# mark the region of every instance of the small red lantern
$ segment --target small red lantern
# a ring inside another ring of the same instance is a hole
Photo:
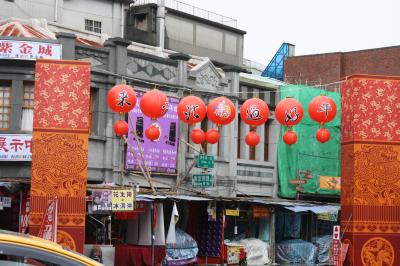
[[[199,144],[203,143],[206,139],[206,134],[203,130],[199,129],[194,129],[191,133],[191,139],[195,144]]]
[[[252,147],[255,147],[260,141],[260,137],[257,132],[253,131],[251,131],[247,133],[245,138],[246,144]]]
[[[302,119],[304,115],[304,113],[303,108],[300,102],[295,99],[291,98],[286,98],[278,103],[275,110],[275,116],[278,121],[281,125],[288,126],[292,126],[298,124]]]
[[[128,128],[128,124],[127,122],[123,120],[118,120],[114,125],[114,131],[117,136],[120,136],[128,134],[129,129]]]
[[[109,108],[115,112],[121,113],[125,113],[128,112],[134,108],[136,104],[136,94],[132,87],[129,86],[124,84],[119,84],[110,89],[107,96],[107,101]]]
[[[334,119],[335,115],[336,117],[337,108],[335,103],[330,97],[321,95],[322,96],[317,96],[309,103],[308,110],[311,119],[322,124],[326,123]]]
[[[236,115],[236,109],[233,103],[227,98],[222,96],[212,100],[209,104],[207,108],[207,116],[209,120],[210,120],[217,125],[226,125],[232,122],[234,119]]]
[[[268,120],[269,114],[269,110],[268,106],[263,100],[256,98],[251,98],[253,99],[249,99],[244,102],[240,109],[240,115],[243,122],[249,125],[255,126],[259,126],[263,124]]]
[[[316,137],[319,142],[324,143],[328,141],[329,141],[330,137],[330,132],[326,128],[322,128],[318,130],[316,134]]]
[[[294,131],[290,130],[289,130],[285,132],[283,136],[283,140],[286,144],[291,145],[297,142],[297,135]]]
[[[218,131],[214,129],[211,129],[206,132],[206,141],[211,144],[214,144],[218,142],[220,137],[220,135]]]
[[[179,119],[184,123],[193,124],[200,122],[205,118],[207,110],[206,107],[205,103],[198,97],[192,95],[184,98],[179,102],[177,109]]]
[[[150,140],[154,142],[160,138],[160,131],[158,127],[153,124],[148,127],[147,128],[145,131],[145,136]]]
[[[140,108],[142,112],[145,116],[149,117],[154,120],[163,116],[168,111],[169,105],[167,95],[162,92],[156,89],[147,92],[143,95],[141,100],[140,101]]]

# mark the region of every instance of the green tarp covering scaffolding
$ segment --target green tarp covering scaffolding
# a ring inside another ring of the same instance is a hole
[[[340,190],[335,189],[334,186],[326,186],[326,181],[320,188],[320,176],[331,185],[330,179],[333,184],[339,180],[340,172],[340,94],[302,85],[288,85],[281,87],[280,100],[288,97],[292,97],[300,101],[304,109],[304,118],[300,123],[292,128],[298,134],[298,140],[294,145],[288,146],[283,142],[282,137],[287,127],[282,127],[278,144],[278,171],[280,188],[279,193],[279,197],[296,198],[296,185],[290,183],[290,180],[295,179],[297,175],[308,182],[299,186],[305,189],[300,193],[311,194],[340,195]],[[325,95],[330,97],[335,101],[338,111],[334,120],[324,126],[330,131],[331,137],[329,141],[323,144],[317,141],[315,135],[320,126],[308,116],[308,104],[314,97],[319,95]],[[312,178],[304,178],[306,170],[310,171]]]

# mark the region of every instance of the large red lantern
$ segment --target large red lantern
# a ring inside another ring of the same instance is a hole
[[[191,133],[191,139],[195,144],[199,144],[203,143],[206,139],[206,135],[204,131],[200,129],[194,129]]]
[[[145,116],[149,117],[154,120],[163,116],[168,111],[169,105],[167,95],[162,92],[156,89],[147,92],[143,95],[141,100],[140,103],[140,108],[142,112]]]
[[[291,98],[286,98],[278,103],[275,110],[275,116],[278,121],[281,125],[288,126],[292,126],[298,124],[302,119],[304,115],[304,113],[303,108],[300,102],[295,99]]]
[[[208,119],[217,125],[226,125],[232,122],[234,119],[236,115],[236,109],[233,103],[227,98],[222,96],[212,100],[209,104],[207,108],[207,115]]]
[[[118,120],[114,125],[114,131],[117,136],[120,136],[128,134],[129,129],[128,128],[128,124],[127,122],[123,120]]]
[[[218,131],[214,129],[209,129],[206,133],[206,141],[211,144],[214,144],[218,142],[220,137],[220,135]]]
[[[337,108],[335,103],[330,97],[321,95],[322,96],[316,96],[309,104],[308,108],[308,112],[310,116],[310,118],[319,123],[322,124],[326,123],[334,119],[335,115],[336,117]]]
[[[184,123],[193,124],[200,122],[205,118],[207,110],[206,107],[205,103],[198,97],[194,96],[191,95],[184,98],[179,102],[177,109],[179,119]]]
[[[269,114],[269,110],[268,106],[263,100],[256,98],[251,98],[253,99],[249,99],[244,102],[240,109],[240,115],[243,122],[249,125],[255,126],[259,126],[263,124],[268,120]]]
[[[150,125],[145,131],[145,135],[149,140],[154,141],[158,140],[160,137],[160,131],[158,127],[154,125]]]
[[[286,144],[291,145],[297,142],[297,135],[294,131],[290,130],[289,130],[285,132],[283,136],[283,140]]]
[[[110,89],[107,96],[107,101],[109,108],[115,112],[121,113],[125,113],[128,112],[134,108],[136,104],[136,94],[132,87],[129,86],[124,84],[119,84]]]
[[[322,128],[318,130],[316,134],[316,137],[319,142],[324,143],[328,141],[329,141],[330,137],[330,133],[326,128]]]
[[[260,141],[260,137],[257,132],[253,131],[251,131],[247,133],[245,139],[246,144],[252,147],[255,147]]]

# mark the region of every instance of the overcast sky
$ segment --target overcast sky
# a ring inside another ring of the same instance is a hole
[[[283,42],[288,42],[296,45],[296,55],[342,51],[349,51],[387,46],[400,45],[400,0],[248,0],[244,1],[232,0],[180,0],[180,1],[230,17],[237,19],[239,29],[246,31],[244,46],[244,57],[264,64],[268,63]]]

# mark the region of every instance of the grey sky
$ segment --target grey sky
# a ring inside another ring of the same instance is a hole
[[[357,50],[387,46],[400,45],[400,0],[249,0],[245,1],[229,0],[179,0],[229,17],[237,18],[239,29],[247,31],[245,36],[244,57],[262,63],[267,64],[280,46],[282,42],[288,42],[296,45],[296,55]]]

